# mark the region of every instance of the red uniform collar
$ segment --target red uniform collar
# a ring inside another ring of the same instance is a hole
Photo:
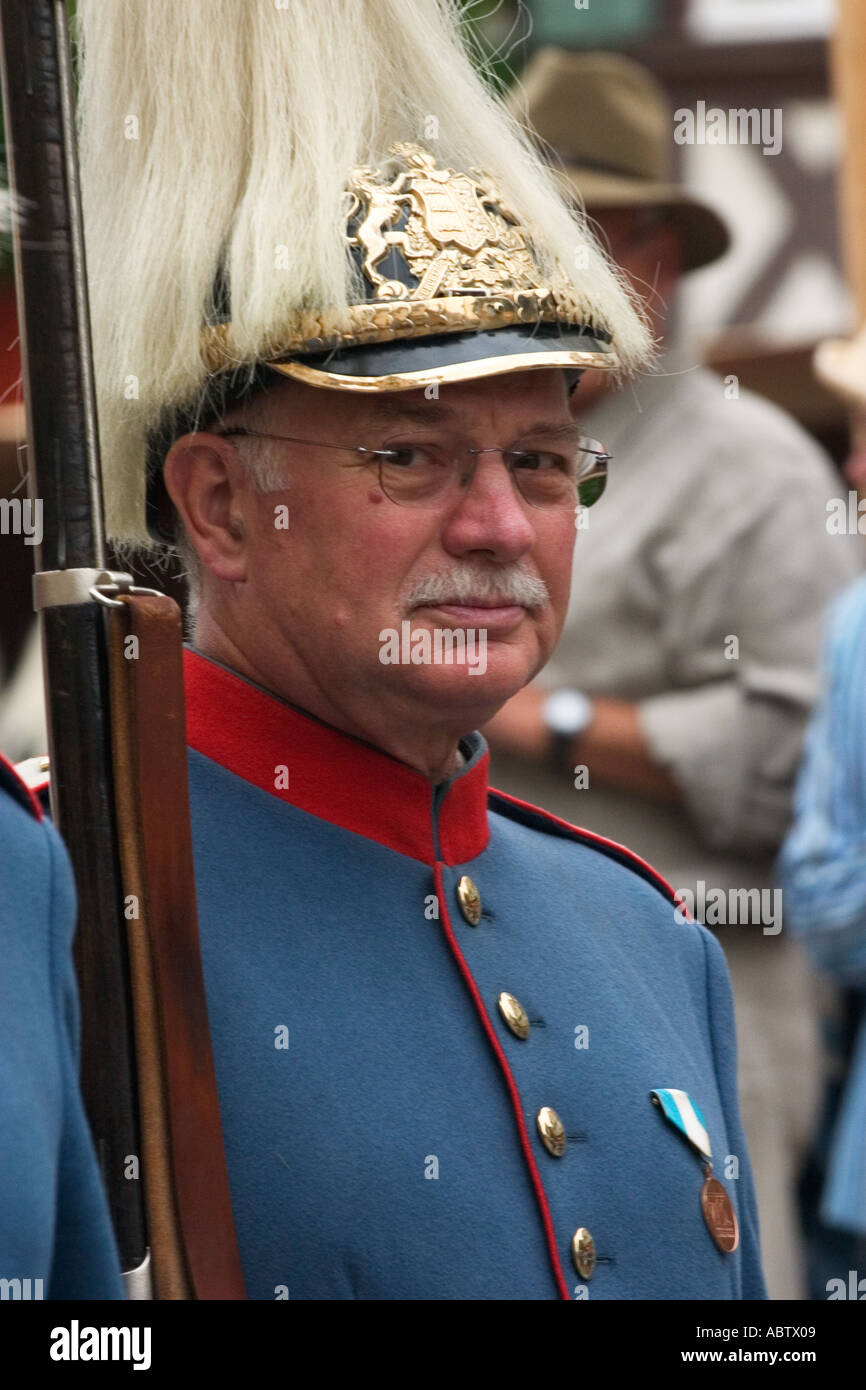
[[[484,739],[476,732],[463,741],[467,762],[450,780],[435,787],[427,777],[386,753],[324,723],[226,667],[185,646],[183,652],[188,746],[250,783],[297,808],[428,864],[440,860],[449,865],[467,862],[482,852],[488,841],[487,801],[489,757]]]

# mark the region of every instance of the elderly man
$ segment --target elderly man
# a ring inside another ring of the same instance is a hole
[[[202,958],[234,1222],[250,1298],[734,1299],[764,1296],[752,1179],[737,1105],[732,1007],[722,952],[649,867],[624,850],[489,789],[482,723],[544,666],[561,632],[568,600],[576,508],[598,499],[608,460],[602,447],[577,435],[573,387],[586,367],[633,369],[648,356],[648,337],[620,283],[470,69],[449,11],[426,0],[371,6],[297,7],[227,6],[216,34],[209,6],[150,14],[82,3],[85,211],[107,476],[107,526],[118,541],[168,540],[186,555],[199,599],[185,669],[191,812]],[[141,114],[141,142],[118,148],[117,104]],[[165,89],[166,62],[178,73],[221,76]],[[292,110],[303,139],[287,139],[280,112]],[[446,74],[450,106],[430,124]],[[236,111],[250,112],[249,132],[235,139]],[[210,216],[187,215],[205,187]]]
[[[335,1297],[543,1297],[574,1292],[569,1246],[581,1288],[600,1298],[752,1297],[761,1292],[746,1151],[736,1115],[730,1009],[720,953],[707,932],[678,918],[662,882],[624,852],[488,790],[485,741],[473,730],[540,669],[554,648],[567,609],[574,530],[574,428],[565,373],[548,369],[444,386],[433,403],[419,391],[364,397],[321,389],[285,380],[225,417],[224,427],[183,435],[165,458],[165,483],[201,564],[201,599],[186,668],[192,811],[204,968],[238,1238],[250,1296]],[[688,1115],[701,1111],[719,1165],[738,1159],[737,1195],[745,1243],[735,1255],[718,1250],[700,1216],[701,1159],[652,1097],[672,1084]],[[407,622],[417,638],[448,628],[485,634],[487,663],[382,663],[383,637]],[[289,530],[274,527],[281,507],[290,509]],[[256,482],[263,463],[283,477]]]

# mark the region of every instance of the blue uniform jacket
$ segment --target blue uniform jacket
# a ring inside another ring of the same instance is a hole
[[[0,1299],[118,1299],[124,1296],[106,1202],[78,1087],[78,998],[70,953],[75,920],[74,885],[66,851],[37,799],[0,758]]]
[[[234,1214],[248,1292],[253,1299],[764,1299],[753,1182],[736,1100],[733,1008],[723,953],[710,933],[677,913],[671,891],[648,866],[624,850],[488,788],[486,744],[478,733],[464,740],[465,766],[440,787],[389,756],[320,722],[188,648],[185,653],[191,805],[202,952]],[[739,1216],[740,1248],[726,1255],[715,1246],[701,1213],[701,1159],[649,1098],[656,1087],[684,1090],[705,1117],[715,1168]],[[556,1157],[543,1144],[537,1118],[545,1106],[556,1111],[565,1133],[565,1151]],[[577,1230],[590,1233],[598,1261],[590,1275],[579,1274],[570,1249]],[[516,1036],[499,1010],[502,992],[515,996],[529,1020],[528,1037]],[[474,926],[461,908],[457,885],[467,876],[478,889],[481,916]]]

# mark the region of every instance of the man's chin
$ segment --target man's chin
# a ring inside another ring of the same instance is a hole
[[[449,716],[475,727],[487,721],[511,698],[532,679],[540,664],[537,653],[533,656],[524,646],[488,641],[472,651],[467,647],[463,660],[459,662],[402,667],[400,674],[404,688],[415,700],[424,699],[430,704],[431,722],[449,722]]]

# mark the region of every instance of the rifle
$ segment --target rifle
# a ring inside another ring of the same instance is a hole
[[[48,717],[52,816],[68,847],[79,897],[76,961],[82,1010],[82,1090],[106,1189],[128,1295],[132,1298],[245,1298],[230,1203],[199,949],[186,776],[180,610],[171,598],[135,585],[130,575],[108,568],[76,145],[73,82],[65,0],[0,0],[0,54],[27,429],[30,497],[42,509],[43,541],[37,553],[33,601],[41,623]]]

